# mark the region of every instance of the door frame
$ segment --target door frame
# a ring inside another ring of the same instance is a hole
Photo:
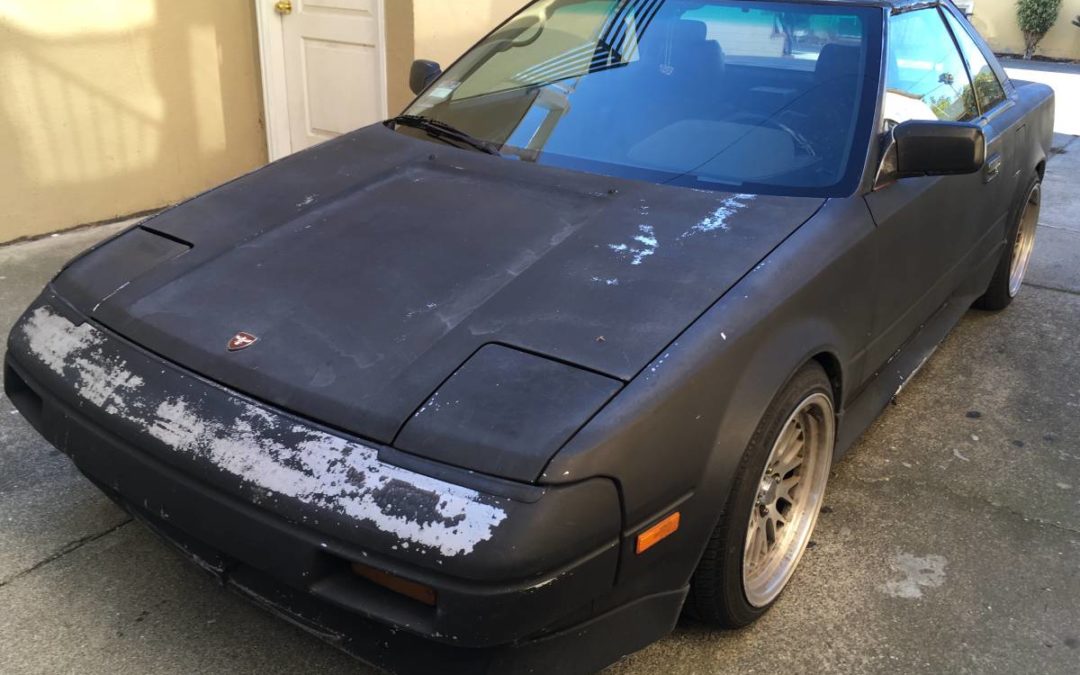
[[[268,157],[271,162],[287,156],[293,153],[290,125],[283,26],[284,18],[275,11],[275,0],[254,0],[262,84],[264,120]],[[379,54],[381,66],[378,80],[383,104],[381,114],[384,118],[388,116],[388,57],[385,0],[375,0],[378,13]]]

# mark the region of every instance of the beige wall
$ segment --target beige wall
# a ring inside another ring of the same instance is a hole
[[[387,45],[387,56],[388,106],[391,116],[399,113],[413,99],[408,84],[409,71],[415,57],[414,12],[412,0],[386,0],[385,4]]]
[[[149,210],[177,202],[255,168],[266,161],[256,25],[252,0],[0,0],[0,176],[0,243]],[[391,113],[398,112],[413,99],[408,87],[408,70],[414,58],[431,58],[447,66],[477,40],[525,4],[527,0],[386,0],[388,74]]]
[[[1016,18],[1016,0],[975,0],[975,9],[973,23],[997,53],[1024,54],[1024,40]],[[1080,0],[1063,0],[1061,9],[1057,23],[1040,44],[1038,54],[1054,58],[1073,59],[1080,59],[1080,29],[1073,25],[1072,21],[1080,14]]]
[[[429,59],[439,62],[444,68],[449,66],[469,48],[494,28],[526,5],[528,0],[386,0],[388,19],[388,49],[390,54],[389,81],[391,114],[398,112],[414,98],[408,88],[408,71],[413,59]]]
[[[438,61],[445,67],[450,65],[477,41],[525,5],[525,0],[414,0],[416,49],[418,57]]]
[[[253,3],[248,0],[0,0],[0,242],[139,212],[180,200],[261,165],[266,156]]]

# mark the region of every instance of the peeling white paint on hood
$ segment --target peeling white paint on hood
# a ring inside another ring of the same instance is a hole
[[[748,207],[750,202],[754,200],[756,196],[749,194],[738,194],[723,201],[720,207],[684,234],[681,238],[687,238],[699,234],[713,232],[717,230],[725,231],[729,230],[728,220],[738,212]]]
[[[451,557],[471,553],[479,543],[490,540],[507,515],[503,509],[484,502],[478,492],[380,462],[375,449],[300,425],[265,408],[238,402],[240,413],[232,420],[213,419],[201,413],[199,402],[188,397],[148,391],[144,381],[129,370],[126,361],[104,354],[105,336],[88,323],[77,327],[45,306],[35,310],[21,328],[31,353],[55,374],[73,381],[78,396],[107,414],[133,424],[174,451],[207,460],[220,469],[267,493],[295,499],[305,504],[342,513],[398,537],[402,545],[415,544]]]
[[[656,237],[654,227],[644,224],[638,226],[639,234],[633,238],[633,244],[612,244],[608,247],[617,254],[628,256],[633,266],[639,266],[648,258],[655,254],[659,246],[659,241]]]

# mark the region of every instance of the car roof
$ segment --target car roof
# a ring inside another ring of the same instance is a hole
[[[950,0],[786,0],[795,4],[824,4],[870,6],[879,7],[891,10],[896,13],[937,6],[945,4],[952,4]]]
[[[917,9],[932,7],[948,3],[951,0],[883,0],[882,5],[889,7],[895,12],[909,11]]]

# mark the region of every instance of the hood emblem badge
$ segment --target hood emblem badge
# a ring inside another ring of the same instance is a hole
[[[259,339],[258,337],[246,332],[239,332],[229,342],[227,346],[229,352],[236,352],[244,350],[254,345]]]

